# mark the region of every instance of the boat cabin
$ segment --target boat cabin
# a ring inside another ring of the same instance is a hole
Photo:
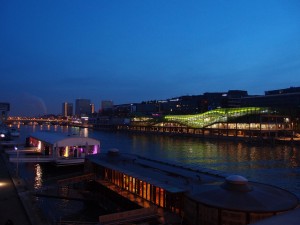
[[[42,131],[40,132],[36,132],[30,135],[27,139],[27,145],[32,147],[36,147],[36,152],[53,159],[58,164],[72,164],[83,163],[86,155],[96,154],[100,152],[100,141],[92,138],[85,137],[74,135],[66,135],[63,133],[58,133],[46,131]]]

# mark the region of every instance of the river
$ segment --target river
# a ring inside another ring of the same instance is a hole
[[[25,143],[25,139],[29,133],[41,130],[52,130],[58,132],[71,133],[75,133],[97,139],[101,142],[101,153],[113,148],[117,148],[120,152],[137,154],[149,157],[157,158],[162,160],[166,159],[188,164],[196,164],[207,168],[224,171],[228,173],[242,175],[252,181],[256,181],[277,186],[288,190],[300,197],[300,146],[282,145],[252,145],[242,142],[215,140],[206,140],[195,138],[155,135],[135,134],[122,132],[100,131],[84,128],[43,125],[44,126],[20,126],[21,135],[17,141],[21,143]],[[33,184],[35,189],[42,188],[45,183],[43,179],[48,178],[52,173],[56,173],[54,169],[36,164],[31,166],[27,165],[20,166],[21,174],[28,182]]]

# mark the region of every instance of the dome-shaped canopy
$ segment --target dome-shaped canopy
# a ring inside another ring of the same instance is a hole
[[[249,185],[248,180],[244,177],[237,175],[233,175],[226,177],[225,181],[221,186],[221,187],[230,191],[234,191],[247,192],[252,190],[252,186]]]
[[[287,191],[277,187],[269,185],[254,182],[250,182],[245,178],[241,176],[235,175],[227,177],[223,183],[218,182],[210,184],[205,184],[200,189],[200,193],[196,197],[197,201],[203,204],[208,205],[212,207],[225,209],[238,211],[253,212],[277,212],[289,210],[295,208],[298,204],[298,198],[293,194]]]
[[[58,133],[45,131],[39,131],[41,132],[36,132],[30,135],[30,137],[36,139],[53,146],[58,147],[72,146],[76,145],[77,146],[96,145],[100,146],[100,142],[99,140],[87,137],[79,136],[75,135],[71,136],[72,135],[66,135],[62,133]]]

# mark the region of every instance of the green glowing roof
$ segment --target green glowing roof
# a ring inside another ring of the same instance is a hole
[[[228,120],[240,117],[247,115],[260,114],[265,114],[269,112],[267,108],[257,107],[246,107],[242,108],[225,108],[217,109],[205,112],[206,113],[191,115],[168,115],[164,117],[165,121],[170,122],[175,122],[189,127],[198,128],[202,128],[211,125],[215,123],[223,122],[227,122]]]

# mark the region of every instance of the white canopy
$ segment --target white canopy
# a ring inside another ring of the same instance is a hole
[[[41,131],[43,132],[36,132],[30,135],[30,137],[34,138],[43,142],[57,147],[74,146],[99,145],[100,147],[100,141],[97,140],[92,138],[78,136],[76,135],[66,135],[63,133],[57,133],[45,131]]]

